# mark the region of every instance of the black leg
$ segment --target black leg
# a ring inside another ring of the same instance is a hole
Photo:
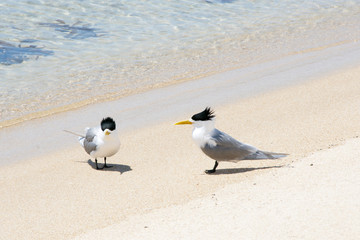
[[[106,157],[104,157],[104,168],[111,168],[113,166],[108,166],[106,163]]]
[[[218,163],[219,162],[215,161],[215,164],[212,170],[205,170],[206,175],[207,174],[211,174],[216,172],[216,169],[218,165]]]
[[[98,165],[96,157],[95,160],[96,169],[99,170],[103,169],[104,167],[103,168],[99,168]]]

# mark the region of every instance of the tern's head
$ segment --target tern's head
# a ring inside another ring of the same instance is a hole
[[[116,126],[115,122],[112,118],[108,117],[106,118],[104,118],[101,122],[101,127],[102,131],[106,134],[104,135],[110,135],[114,130],[115,132]]]
[[[205,110],[199,113],[195,114],[188,120],[179,122],[174,125],[176,125],[191,124],[195,126],[193,127],[203,126],[213,122],[214,118],[215,117],[214,112],[211,108],[207,107]]]

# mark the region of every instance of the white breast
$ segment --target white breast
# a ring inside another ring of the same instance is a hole
[[[111,135],[107,136],[102,137],[104,138],[98,137],[97,136],[95,142],[97,145],[97,147],[95,151],[91,152],[91,154],[90,155],[95,158],[100,157],[110,157],[117,153],[120,147],[120,141],[116,132],[112,132]]]
[[[196,124],[194,124],[194,128],[192,133],[192,137],[196,144],[201,148],[205,146],[205,144],[209,144],[213,146],[216,145],[215,141],[212,139],[211,134],[211,133],[214,129],[214,125],[212,121],[204,121]]]

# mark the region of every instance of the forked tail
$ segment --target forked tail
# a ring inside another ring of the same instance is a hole
[[[241,160],[253,160],[270,159],[276,159],[284,157],[285,157],[289,154],[281,153],[268,152],[264,151],[258,150],[256,152],[245,157],[247,158]]]
[[[263,153],[270,159],[276,159],[285,157],[289,155],[289,154],[284,153],[280,153],[270,152],[262,151],[262,153]]]

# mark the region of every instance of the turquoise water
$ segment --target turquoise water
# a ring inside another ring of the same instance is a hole
[[[30,114],[41,114],[47,111],[51,113],[75,107],[77,103],[97,102],[132,94],[150,89],[236,68],[240,68],[290,55],[347,42],[358,41],[360,37],[360,0],[338,1],[300,1],[290,0],[278,1],[202,0],[156,1],[80,0],[53,2],[34,0],[3,0],[0,4],[1,19],[0,26],[0,126],[4,126],[5,121],[11,121],[15,119],[26,120]]]

